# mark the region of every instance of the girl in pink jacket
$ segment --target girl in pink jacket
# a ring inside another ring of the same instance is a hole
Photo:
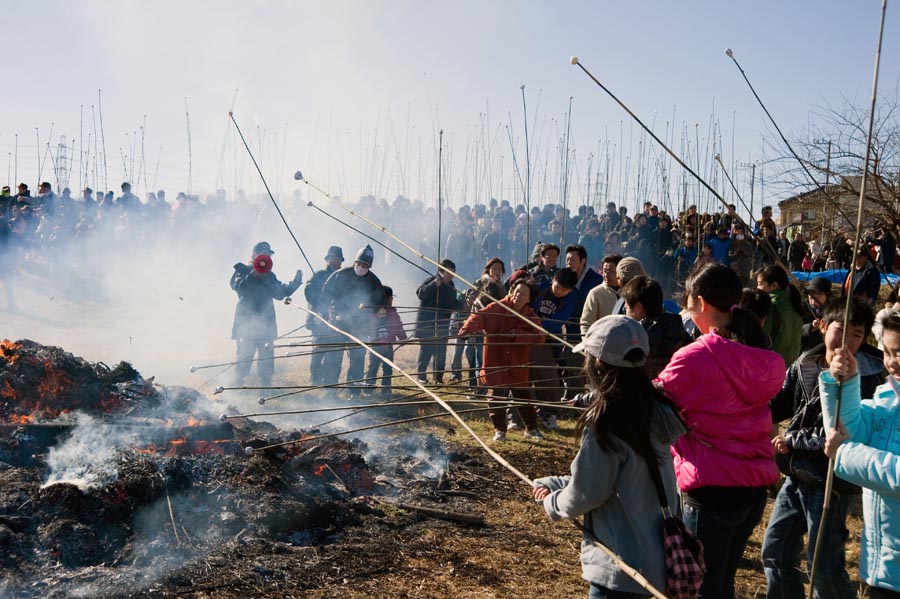
[[[733,599],[735,573],[750,535],[761,519],[766,501],[767,487],[778,479],[770,441],[771,415],[768,402],[781,388],[786,368],[782,357],[769,349],[769,340],[756,319],[738,306],[743,287],[732,268],[713,262],[703,266],[687,279],[685,306],[703,336],[676,352],[658,380],[680,409],[688,433],[672,446],[677,482],[684,496],[684,522],[703,542],[707,570],[700,592],[701,599]]]

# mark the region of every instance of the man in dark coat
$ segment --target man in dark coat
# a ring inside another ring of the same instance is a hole
[[[453,312],[464,309],[464,300],[460,299],[454,284],[453,275],[457,267],[450,259],[445,259],[440,262],[441,266],[436,275],[428,278],[417,289],[416,294],[420,301],[415,330],[415,335],[420,341],[417,366],[418,378],[420,382],[427,383],[426,376],[429,364],[434,359],[434,380],[436,384],[442,384],[446,362],[446,355],[450,318]]]
[[[364,342],[376,338],[375,313],[386,303],[385,294],[381,281],[371,270],[374,254],[371,246],[367,245],[356,254],[353,265],[339,269],[330,275],[322,288],[323,296],[328,303],[331,322],[340,329],[360,338]],[[352,387],[351,394],[358,394],[364,385],[365,349],[346,338],[349,363],[345,379]],[[333,384],[338,381],[342,359],[342,351],[334,351],[329,361],[334,360],[335,367],[329,366],[324,373],[326,384]]]
[[[335,373],[335,382],[340,368],[340,354],[329,348],[320,347],[320,344],[337,343],[343,342],[344,338],[336,339],[337,335],[317,318],[310,314],[307,318],[307,328],[313,337],[313,342],[316,346],[311,357],[310,380],[313,385],[325,385],[326,372],[334,366],[334,357],[337,356],[337,373]],[[327,317],[329,305],[323,293],[323,288],[326,281],[331,275],[340,268],[344,260],[342,248],[338,246],[330,246],[325,257],[326,268],[315,273],[304,290],[305,295],[309,309],[319,314]]]
[[[880,289],[881,281],[880,273],[873,263],[867,246],[861,245],[858,250],[855,266],[848,274],[843,287],[843,297],[848,294],[865,299],[871,305],[875,304]]]
[[[293,280],[287,283],[281,283],[271,271],[262,272],[254,268],[254,263],[260,255],[270,256],[274,254],[269,243],[264,241],[258,243],[252,248],[250,264],[240,263],[235,264],[230,286],[239,295],[233,323],[232,337],[237,343],[237,354],[235,368],[235,385],[239,387],[250,370],[254,354],[258,354],[257,370],[262,388],[271,386],[274,372],[274,349],[272,343],[277,336],[276,316],[272,300],[281,300],[293,293],[302,283],[303,272],[298,270]]]

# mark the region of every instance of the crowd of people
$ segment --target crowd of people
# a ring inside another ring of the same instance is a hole
[[[534,493],[551,518],[589,515],[582,551],[583,570],[594,598],[646,593],[590,541],[598,537],[660,588],[665,588],[660,501],[671,505],[706,548],[706,570],[699,596],[733,599],[736,571],[780,473],[784,478],[766,527],[761,557],[770,598],[802,595],[813,547],[823,537],[824,555],[812,581],[817,597],[853,597],[857,593],[846,570],[847,512],[861,492],[867,507],[860,569],[872,596],[896,597],[900,590],[897,465],[900,447],[889,432],[899,428],[900,322],[896,291],[876,322],[875,312],[884,273],[891,273],[896,251],[891,233],[882,230],[863,240],[836,234],[827,243],[776,227],[769,207],[749,226],[730,209],[702,215],[692,206],[672,217],[649,203],[634,217],[611,202],[600,215],[584,205],[573,216],[562,206],[548,205],[528,211],[501,201],[446,212],[447,239],[436,241],[437,213],[401,196],[392,204],[367,197],[353,208],[418,247],[422,255],[442,257],[436,266],[426,262],[416,292],[416,321],[405,324],[393,303],[394,290],[377,273],[397,257],[390,237],[378,234],[368,242],[355,235],[327,249],[323,266],[304,284],[301,270],[283,284],[271,269],[272,245],[256,242],[247,261],[235,264],[230,283],[238,298],[232,334],[237,346],[234,379],[241,386],[255,362],[262,387],[272,385],[277,330],[272,302],[303,290],[309,308],[310,384],[342,387],[347,395],[392,395],[392,368],[334,329],[371,344],[380,355],[391,359],[399,342],[414,347],[417,380],[432,387],[462,385],[470,396],[488,398],[494,443],[504,443],[515,429],[537,442],[578,409],[579,450],[569,476],[537,479]],[[160,191],[141,201],[125,182],[120,196],[85,189],[78,199],[45,183],[33,198],[25,185],[0,195],[0,251],[53,252],[67,239],[88,238],[99,230],[118,231],[131,243],[160,228],[187,234],[198,220],[258,212],[245,198],[179,196],[171,205]],[[790,278],[790,271],[819,271],[831,267],[850,269],[842,285],[815,276],[801,289]],[[829,457],[838,474],[827,519],[822,520]],[[845,407],[839,424],[833,420],[837,381],[844,381]],[[843,319],[844,297],[851,296],[847,331]],[[879,332],[881,349],[866,342],[874,329]]]
[[[682,305],[673,305],[659,276],[660,255],[605,253],[591,264],[585,245],[541,242],[527,262],[508,274],[504,258],[490,256],[471,289],[456,288],[457,256],[443,259],[415,291],[420,304],[413,333],[418,349],[416,370],[419,382],[435,387],[467,382],[474,396],[487,396],[495,443],[506,442],[509,430],[523,427],[526,440],[539,441],[572,406],[585,408],[577,423],[582,442],[570,476],[538,479],[533,493],[552,518],[591,515],[582,553],[584,576],[591,582],[591,598],[643,591],[591,543],[596,536],[664,588],[665,577],[658,496],[679,507],[685,524],[705,546],[706,571],[698,596],[705,598],[734,598],[736,571],[780,473],[785,476],[767,525],[761,557],[770,598],[803,594],[802,554],[809,564],[818,535],[825,539],[825,556],[812,582],[819,597],[855,597],[845,563],[847,510],[867,482],[855,456],[853,478],[834,486],[835,507],[821,523],[828,459],[819,381],[829,369],[859,372],[864,397],[889,378],[885,367],[897,358],[865,343],[873,327],[878,290],[866,284],[876,270],[867,244],[858,245],[858,260],[840,288],[821,276],[812,278],[801,293],[777,255],[756,254],[760,267],[744,274],[717,244],[741,240],[742,223],[734,222],[709,243],[718,259],[696,260],[685,276]],[[373,250],[368,244],[357,252],[352,266],[342,267],[343,249],[332,247],[306,295],[310,306],[326,315],[336,327],[376,344],[384,355],[393,355],[392,344],[406,336],[391,303],[391,294],[372,273]],[[347,344],[350,361],[345,381],[351,395],[361,394],[374,385],[378,358],[372,355],[368,376],[364,378],[360,346]],[[862,571],[874,594],[900,590],[897,570],[863,563]],[[320,381],[337,383],[342,351],[329,348],[334,336],[320,336],[321,350],[339,356]],[[832,443],[864,442],[873,425],[854,422],[856,436],[846,431]],[[846,345],[842,344],[844,296],[851,295]],[[889,545],[865,548],[897,560]],[[662,468],[659,481],[643,463]],[[390,379],[383,379],[378,393],[389,393]],[[764,213],[758,229],[769,229]],[[897,398],[884,400],[896,410]],[[276,300],[283,288],[273,287]]]

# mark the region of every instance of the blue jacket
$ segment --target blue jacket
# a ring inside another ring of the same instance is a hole
[[[719,262],[726,265],[730,265],[731,261],[729,255],[729,250],[730,252],[732,242],[730,238],[721,239],[715,236],[709,242],[712,247],[712,254],[714,261]]]
[[[562,334],[562,326],[572,317],[575,307],[577,295],[577,291],[573,290],[563,298],[555,298],[550,287],[541,290],[532,303],[532,308],[541,320],[541,326],[550,333],[557,335]]]
[[[859,375],[844,383],[842,404],[840,417],[851,438],[839,447],[835,461],[835,474],[841,478],[863,487],[864,528],[861,541],[860,576],[871,586],[900,592],[900,431],[900,399],[894,389],[897,380],[889,376],[888,383],[877,388],[872,400],[861,401]],[[824,371],[819,377],[824,423],[833,427],[838,386],[829,371]]]

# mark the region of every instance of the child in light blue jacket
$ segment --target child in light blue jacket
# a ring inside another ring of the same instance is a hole
[[[857,364],[853,354],[842,348],[838,350],[828,370],[822,373],[819,380],[824,422],[834,427],[839,380],[844,380],[838,426],[827,430],[825,452],[834,462],[835,475],[863,487],[864,527],[861,544],[860,575],[870,587],[869,596],[875,599],[900,597],[900,383],[900,312],[893,311],[881,317],[883,329],[884,364],[890,375],[888,382],[876,389],[873,399],[861,401]]]

